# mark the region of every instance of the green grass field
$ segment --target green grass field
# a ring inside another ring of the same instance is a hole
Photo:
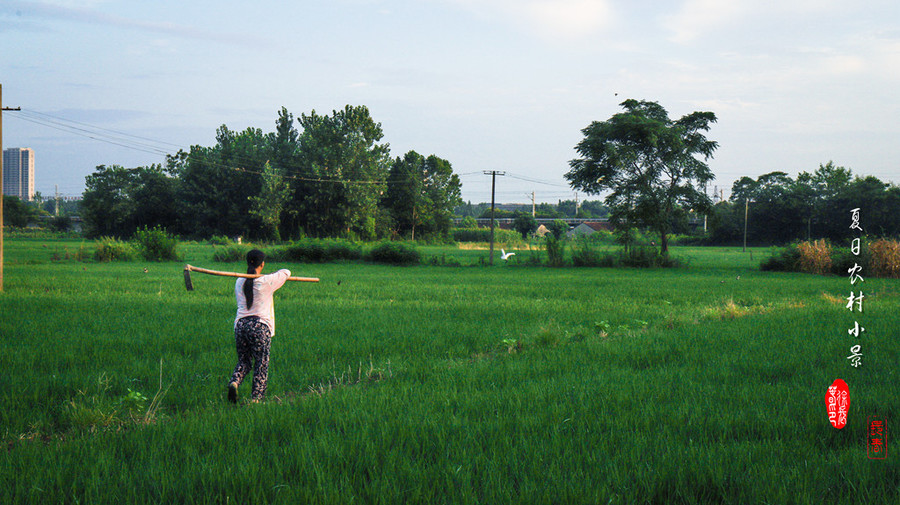
[[[5,291],[0,296],[1,431],[4,444],[1,503],[900,503],[897,433],[900,281],[865,279],[865,313],[851,313],[843,306],[851,288],[847,278],[759,272],[756,267],[769,251],[719,248],[674,248],[689,267],[670,270],[586,269],[524,266],[528,252],[517,253],[518,260],[481,267],[487,252],[441,247],[422,248],[426,257],[456,258],[463,266],[392,267],[358,263],[312,265],[268,264],[267,271],[287,266],[296,275],[321,277],[320,284],[291,283],[276,293],[277,331],[272,344],[268,400],[262,404],[227,405],[224,388],[235,361],[233,280],[193,274],[194,292],[185,292],[180,263],[81,263],[63,258],[79,241],[6,239]],[[825,390],[838,377],[849,383],[851,399],[848,427],[832,429],[825,412]],[[886,418],[887,460],[867,458],[867,416]],[[188,245],[182,248],[186,263],[222,270],[244,270],[240,264],[212,263],[212,246]],[[855,342],[862,344],[862,366],[854,369],[846,358]],[[867,329],[858,341],[846,333],[856,319]]]

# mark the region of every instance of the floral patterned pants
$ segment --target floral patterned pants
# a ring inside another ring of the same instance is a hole
[[[231,382],[236,382],[239,386],[252,367],[253,373],[251,399],[258,400],[264,397],[267,385],[268,366],[271,340],[271,332],[268,326],[260,321],[257,316],[249,316],[239,320],[235,328],[235,338],[238,361],[231,378]]]

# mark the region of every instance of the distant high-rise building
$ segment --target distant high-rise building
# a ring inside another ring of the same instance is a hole
[[[33,200],[35,192],[34,159],[34,150],[30,148],[12,148],[3,150],[3,177],[2,186],[4,195],[19,197],[22,201],[29,201]]]

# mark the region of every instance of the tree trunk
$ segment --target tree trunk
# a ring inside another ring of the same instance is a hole
[[[666,231],[662,230],[660,232],[660,252],[662,256],[667,256],[668,252],[668,239]]]

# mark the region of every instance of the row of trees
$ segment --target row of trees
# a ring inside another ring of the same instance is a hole
[[[714,243],[737,243],[743,240],[746,214],[748,243],[758,245],[783,244],[799,239],[812,240],[825,238],[837,243],[846,242],[849,236],[850,209],[860,208],[864,231],[872,236],[885,237],[900,237],[900,187],[884,182],[873,176],[854,177],[850,169],[827,162],[813,172],[801,172],[795,179],[780,171],[764,174],[755,179],[744,177],[733,184],[730,200],[718,203],[714,208],[709,220],[709,240]]]
[[[253,239],[277,240],[302,236],[342,236],[369,239],[392,236],[423,237],[448,235],[454,207],[461,203],[459,177],[454,174],[450,162],[433,155],[426,157],[413,151],[392,160],[380,123],[376,123],[365,106],[348,106],[329,115],[303,114],[296,120],[284,107],[279,111],[274,133],[252,128],[237,133],[222,125],[217,131],[214,147],[197,146],[167,157],[167,164],[129,169],[118,166],[100,166],[87,179],[81,211],[86,233],[91,236],[129,236],[143,226],[160,226],[183,236],[207,237],[216,235],[243,236]]]
[[[403,236],[413,239],[448,235],[454,208],[459,216],[488,217],[487,204],[461,204],[459,180],[447,160],[414,152],[392,159],[381,129],[364,106],[346,107],[327,116],[313,112],[296,119],[283,107],[277,116],[275,132],[265,134],[258,128],[235,132],[224,126],[218,128],[215,147],[195,147],[168,157],[166,165],[129,169],[101,166],[88,179],[81,212],[89,235],[129,236],[137,229],[159,225],[184,236],[242,235],[252,239],[282,239],[303,235],[371,238]],[[745,210],[749,220],[747,242],[760,245],[785,243],[799,238],[840,240],[845,237],[849,209],[861,206],[871,235],[900,235],[900,188],[871,177],[854,177],[849,169],[828,163],[812,173],[802,172],[795,180],[783,172],[773,172],[754,179],[746,176],[734,184],[730,201],[713,204],[704,190],[714,177],[707,163],[719,145],[705,136],[717,117],[711,112],[693,112],[675,120],[656,102],[625,100],[622,112],[585,128],[566,177],[574,189],[592,194],[606,193],[604,202],[588,200],[577,210],[574,200],[536,208],[539,217],[607,217],[625,244],[636,228],[657,234],[662,254],[666,254],[669,234],[690,232],[689,218],[708,216],[706,241],[719,244],[738,243],[743,240]],[[504,216],[517,218],[517,230],[534,225],[529,212]]]
[[[714,176],[707,163],[719,145],[704,136],[717,117],[711,112],[693,112],[673,121],[662,106],[654,102],[627,100],[621,104],[625,110],[602,122],[594,122],[582,131],[584,138],[575,148],[581,157],[570,162],[571,170],[565,175],[574,188],[593,194],[608,191],[605,203],[611,209],[610,220],[626,245],[630,230],[642,228],[659,234],[661,253],[667,254],[667,235],[684,228],[688,215],[709,216],[707,242],[721,244],[743,241],[746,214],[747,242],[760,245],[781,244],[802,238],[809,239],[827,238],[836,241],[846,240],[851,209],[860,208],[865,219],[864,228],[871,236],[900,236],[900,188],[872,177],[853,177],[849,169],[828,162],[813,173],[803,172],[794,180],[783,172],[773,172],[754,179],[746,176],[735,183],[729,201],[714,205],[704,190]]]

